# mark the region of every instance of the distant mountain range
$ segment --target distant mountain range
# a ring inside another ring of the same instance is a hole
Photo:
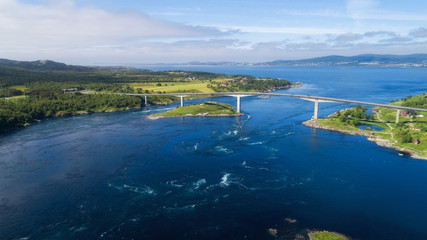
[[[342,56],[334,55],[322,57],[298,60],[278,60],[270,62],[252,63],[226,62],[190,62],[184,65],[213,65],[236,66],[242,65],[263,66],[366,66],[389,67],[427,67],[427,54],[398,55],[389,55],[367,54],[352,56]]]
[[[90,69],[90,67],[78,66],[69,65],[62,63],[57,62],[48,60],[28,61],[19,61],[4,59],[0,59],[0,66],[2,66],[20,68],[31,70],[53,70],[57,71],[66,70],[74,70],[78,71],[80,70],[84,70],[86,71]]]
[[[64,63],[57,62],[49,60],[27,61],[19,61],[4,59],[0,59],[0,67],[19,68],[29,70],[34,70],[57,71],[92,71],[102,69],[123,70],[127,70],[132,69],[128,67],[116,66],[108,67],[88,66],[68,65]]]
[[[398,55],[387,55],[367,54],[362,55],[352,56],[349,57],[333,55],[329,56],[308,59],[298,60],[278,60],[270,62],[258,63],[253,65],[281,66],[370,66],[393,67],[427,67],[427,54]]]
[[[350,57],[334,55],[322,57],[298,60],[278,60],[270,62],[253,63],[235,62],[230,62],[226,61],[222,62],[200,62],[196,61],[187,63],[181,63],[171,64],[167,63],[163,64],[152,64],[155,65],[206,65],[231,66],[361,66],[384,67],[427,67],[427,54],[395,55],[364,54]],[[5,59],[0,59],[0,66],[22,68],[32,70],[47,70],[64,71],[68,70],[75,71],[87,71],[101,69],[129,70],[131,68],[118,66],[116,67],[99,67],[81,66],[69,65],[49,60],[27,61],[17,61]],[[140,68],[140,66],[147,66],[147,64],[133,64],[136,68]]]

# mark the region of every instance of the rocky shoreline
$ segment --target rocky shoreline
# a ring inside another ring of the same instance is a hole
[[[309,120],[302,123],[304,124],[304,125],[309,127],[331,131],[338,132],[351,135],[358,135],[367,137],[368,140],[374,142],[378,145],[384,147],[385,147],[409,154],[413,158],[425,160],[427,160],[427,157],[421,156],[416,152],[412,150],[403,148],[401,147],[395,146],[387,139],[383,139],[382,137],[378,136],[374,136],[374,135],[362,130],[358,131],[344,130],[326,126],[321,126],[318,120]]]
[[[137,109],[139,109],[142,107],[127,107],[123,109],[113,109],[101,111],[93,111],[89,112],[85,111],[81,111],[70,113],[57,113],[53,116],[41,119],[34,119],[33,122],[25,123],[24,125],[17,127],[7,129],[3,129],[0,133],[0,134],[4,134],[18,130],[23,128],[28,127],[34,124],[50,118],[62,118],[75,116],[79,116],[92,114],[97,113],[106,113],[119,112]]]
[[[237,114],[212,114],[204,113],[200,113],[198,114],[191,114],[172,116],[159,116],[149,115],[148,114],[147,119],[154,120],[166,118],[183,117],[232,117],[245,115],[243,113]]]

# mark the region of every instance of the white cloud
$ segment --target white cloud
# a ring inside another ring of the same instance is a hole
[[[108,45],[123,44],[129,42],[158,38],[171,38],[208,37],[221,36],[229,34],[212,27],[194,26],[153,18],[140,12],[133,11],[111,12],[88,6],[82,7],[76,7],[73,1],[67,1],[63,0],[52,2],[47,5],[39,5],[25,4],[15,0],[0,0],[0,31],[3,35],[0,39],[0,46],[24,50],[31,50],[39,48],[47,48],[64,46],[68,48],[97,45]]]
[[[75,4],[79,0],[42,0],[43,4],[25,4],[17,0],[0,0],[0,57],[21,60],[50,59],[75,64],[86,64],[103,63],[107,64],[128,63],[176,62],[199,61],[236,61],[255,62],[282,59],[294,59],[334,54],[345,55],[365,53],[377,53],[391,51],[388,53],[423,52],[427,52],[427,44],[423,42],[427,36],[427,30],[421,22],[414,26],[409,24],[404,28],[395,28],[386,22],[371,26],[372,20],[358,26],[353,20],[343,21],[314,21],[309,17],[310,24],[298,19],[278,22],[263,27],[262,21],[248,22],[246,27],[240,22],[230,26],[215,26],[209,27],[184,24],[152,17],[141,12],[133,11],[122,11],[114,12],[100,9],[94,6],[79,6]],[[387,11],[379,11],[377,2],[366,0],[351,0],[347,2],[347,10],[344,14],[351,15],[358,21],[370,18],[391,18],[396,15],[387,16]],[[330,10],[305,12],[301,10],[292,14],[325,17],[345,18],[340,13]],[[401,13],[400,18],[408,17]],[[196,18],[192,23],[198,23]]]
[[[346,33],[344,34],[338,35],[335,39],[335,41],[342,42],[350,42],[359,40],[363,39],[363,35],[362,34],[354,33]]]
[[[421,27],[419,28],[418,28],[410,32],[410,36],[417,38],[426,38],[427,36],[427,28]]]
[[[304,34],[306,35],[307,33],[312,34],[318,35],[319,34],[337,34],[342,32],[341,30],[332,28],[326,28],[304,27],[267,27],[263,26],[263,27],[241,26],[232,26],[230,27],[221,27],[219,28],[225,29],[229,28],[233,29],[237,29],[241,32],[254,33],[265,33],[286,34]]]

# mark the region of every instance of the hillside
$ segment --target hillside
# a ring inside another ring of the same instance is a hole
[[[75,70],[82,71],[95,70],[92,67],[78,66],[69,65],[49,60],[27,61],[19,61],[4,59],[0,59],[0,65],[4,67],[8,67],[21,68],[31,70],[58,70],[56,71],[65,70]]]
[[[277,60],[269,62],[248,63],[246,62],[229,62],[225,61],[219,62],[203,62],[195,61],[183,64],[184,63],[170,64],[159,64],[164,66],[173,65],[185,65],[202,66],[207,65],[214,66],[362,66],[385,67],[427,67],[427,54],[396,55],[362,54],[364,55],[350,56],[345,56],[333,55],[308,59],[292,60]]]
[[[394,67],[427,67],[427,54],[399,55],[385,55],[367,54],[362,55],[352,56],[339,56],[335,55],[315,58],[299,60],[279,60],[270,62],[260,63],[255,65],[278,66],[371,66]]]
[[[229,75],[195,71],[154,71],[123,67],[96,67],[72,66],[51,61],[22,62],[2,59],[0,63],[0,133],[25,126],[42,119],[49,118],[109,111],[118,111],[142,107],[146,104],[142,97],[121,95],[120,93],[147,93],[196,92],[207,93],[216,92],[259,91],[267,91],[301,85],[277,78],[257,78],[247,75]],[[177,98],[170,96],[150,96],[147,101],[149,105],[172,103]]]

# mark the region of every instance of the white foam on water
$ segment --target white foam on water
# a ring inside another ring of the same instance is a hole
[[[132,186],[124,184],[123,186],[124,188],[136,193],[152,195],[154,194],[154,190],[147,186],[137,187]]]
[[[246,189],[251,189],[249,188],[248,187],[244,185],[239,182],[232,182],[241,188]]]
[[[194,146],[194,151],[196,151],[198,149],[199,143],[196,143]]]
[[[234,152],[233,151],[229,149],[222,146],[216,146],[215,149],[216,150],[220,152],[230,153]]]
[[[205,184],[206,184],[206,180],[205,179],[202,179],[198,180],[198,181],[194,183],[194,189],[199,189],[200,187],[201,186]]]
[[[245,141],[250,139],[250,137],[241,137],[237,140],[241,141]]]
[[[191,204],[186,206],[185,206],[180,209],[184,209],[183,210],[189,209],[193,209],[197,206],[195,204]]]
[[[280,150],[278,148],[272,147],[268,147],[268,151],[269,150],[273,152],[277,152]]]
[[[220,186],[226,187],[230,185],[229,178],[231,174],[227,173],[223,175],[221,179]]]
[[[155,195],[155,194],[154,190],[147,186],[137,187],[125,184],[122,185],[124,186],[117,186],[110,183],[109,182],[108,186],[116,189],[122,192],[123,191],[129,191],[141,194],[151,195]]]
[[[145,114],[156,112],[163,112],[175,109],[176,108],[172,108],[168,107],[170,108],[164,108],[154,109],[150,109],[142,111],[140,112],[144,114]]]
[[[260,145],[265,143],[262,141],[258,141],[260,142],[247,143],[247,145]]]
[[[86,230],[87,228],[88,227],[83,227],[82,225],[82,227],[75,229],[74,232],[81,232]]]
[[[246,161],[243,161],[242,166],[246,166],[247,162],[246,164]]]
[[[181,188],[185,185],[181,184],[177,184],[177,181],[179,180],[171,180],[173,181],[168,181],[165,183],[174,187]]]
[[[164,209],[169,212],[174,212],[187,211],[191,211],[195,209],[196,208],[196,204],[191,204],[183,206],[177,206],[176,203],[174,207],[168,207],[164,206]]]

